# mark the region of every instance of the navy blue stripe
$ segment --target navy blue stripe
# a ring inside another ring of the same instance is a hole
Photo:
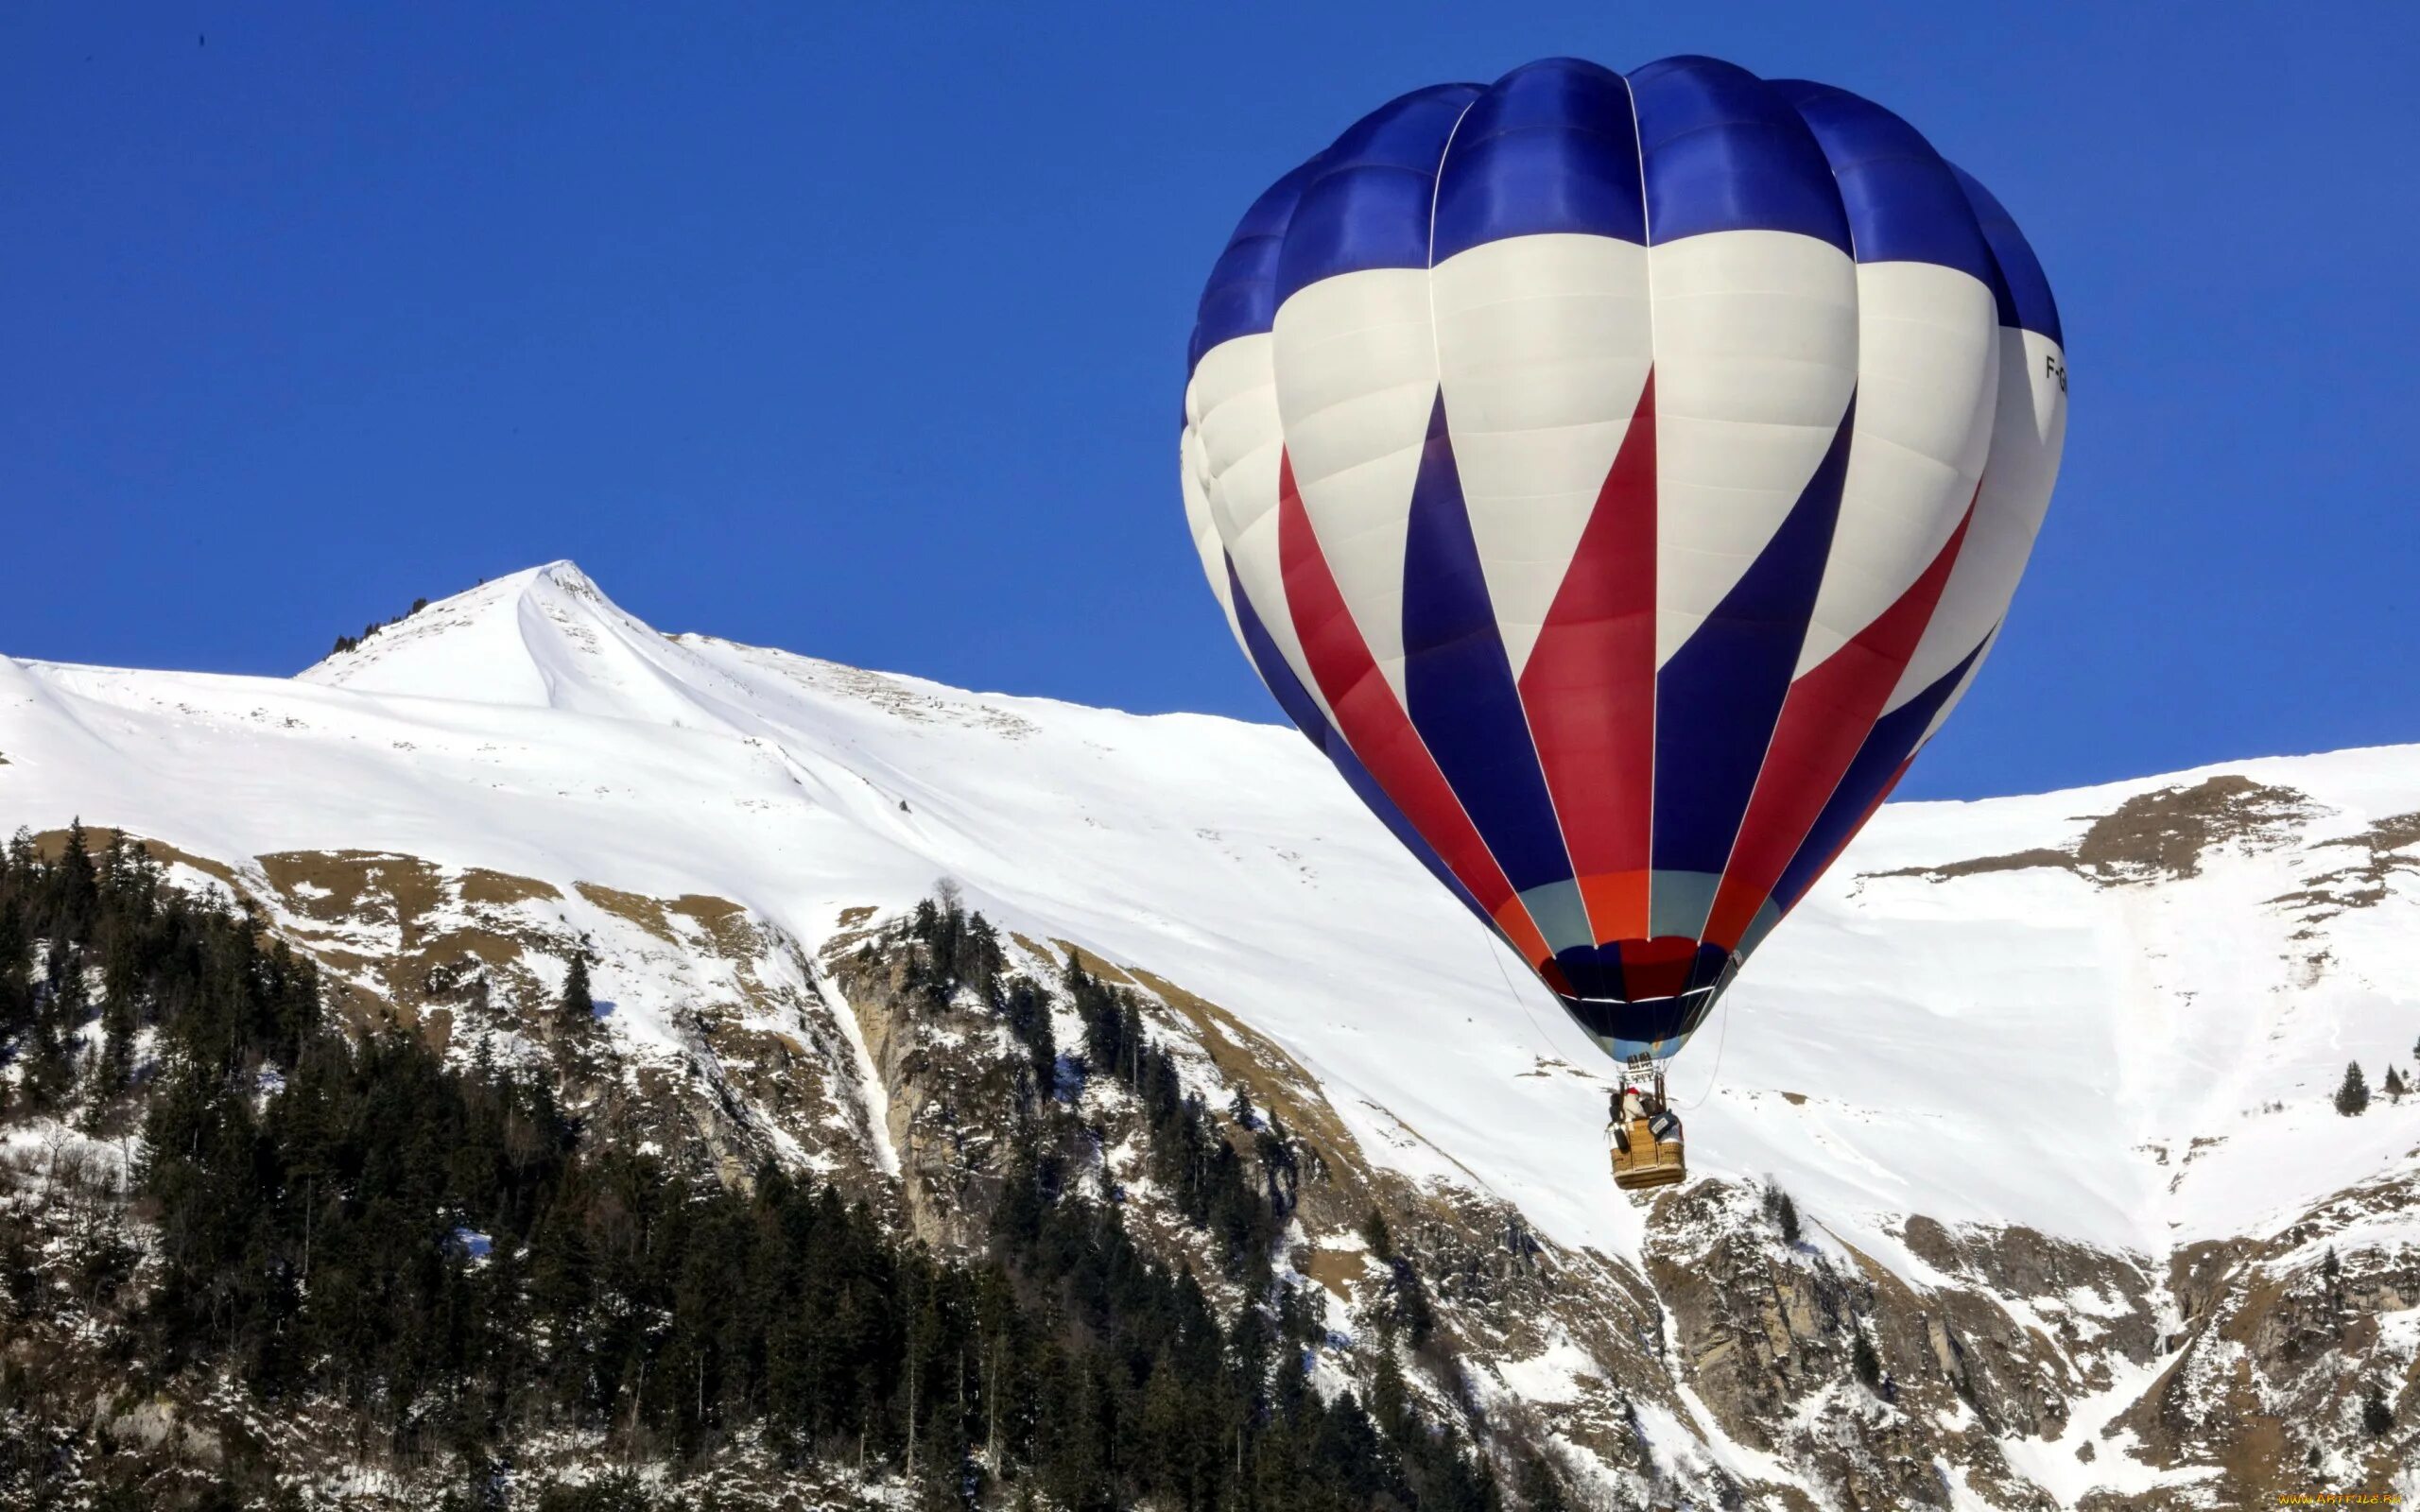
[[[1878,719],[1775,886],[1772,900],[1784,913],[1794,907],[1822,874],[1823,870],[1913,750],[1940,709],[1981,652],[1982,642],[1957,665],[1906,703]]]
[[[1717,983],[1731,954],[1720,946],[1700,942],[1684,992],[1669,996],[1632,999],[1603,1010],[1601,1017],[1613,1038],[1649,1042],[1683,1039],[1693,1033],[1711,1010],[1716,994],[1699,991]]]
[[[1200,301],[1188,353],[1188,375],[1208,351],[1233,337],[1269,332],[1273,324],[1277,259],[1285,233],[1319,159],[1298,166],[1262,194],[1245,214],[1211,272]]]
[[[1485,909],[1451,871],[1376,782],[1300,682],[1258,617],[1228,558],[1226,565],[1232,599],[1251,661],[1291,721],[1331,761],[1359,800],[1377,816],[1414,857],[1492,929],[1496,927]]]
[[[1580,1002],[1564,999],[1564,1007],[1586,1032],[1606,1038],[1645,1042],[1676,1039],[1694,1025],[1689,1011],[1691,1003],[1678,996],[1622,1002]],[[1703,1007],[1695,1017],[1703,1018]]]
[[[1621,996],[1620,948],[1617,943],[1564,949],[1557,954],[1555,959],[1571,989],[1572,998],[1613,999]],[[1583,1027],[1590,1026],[1591,1019],[1581,1018]],[[1566,1008],[1571,1006],[1570,999],[1565,999]]]
[[[1246,593],[1229,556],[1225,564],[1237,623],[1253,665],[1289,720],[1324,754],[1332,745],[1342,745],[1340,734],[1332,728],[1320,705],[1308,694],[1271,638]]]
[[[2047,275],[2026,237],[2007,211],[1982,184],[1962,169],[1952,170],[1974,209],[1981,231],[1990,246],[2001,276],[2001,323],[2042,335],[2065,348],[2060,318]]]
[[[1586,1030],[1604,1037],[1644,1042],[1685,1039],[1700,1026],[1718,1000],[1715,992],[1688,995],[1719,982],[1731,954],[1719,945],[1700,944],[1684,994],[1628,1000],[1620,985],[1617,946],[1604,947],[1599,954],[1611,969],[1611,975],[1593,977],[1600,990],[1579,988],[1579,977],[1574,977],[1575,988],[1583,997],[1624,999],[1617,1002],[1564,1002],[1565,1010]],[[1574,958],[1584,954],[1574,950],[1557,957],[1567,976],[1574,972]],[[1608,968],[1583,962],[1580,969],[1602,973]]]
[[[1685,990],[1692,992],[1714,987],[1720,979],[1723,970],[1730,960],[1731,951],[1720,945],[1701,940]],[[1685,1022],[1682,1033],[1693,1032],[1711,1007],[1716,997],[1710,992],[1697,1000],[1697,1010]]]
[[[1619,76],[1591,61],[1549,58],[1506,74],[1474,102],[1455,130],[1437,181],[1433,262],[1441,262],[1476,245],[1520,235],[1553,232],[1593,233],[1643,245],[1646,237],[1635,129],[1627,88]]]
[[[1678,57],[1651,63],[1629,75],[1644,163],[1648,232],[1658,246],[1709,232],[1754,229],[1797,232],[1825,240],[1846,253],[1853,249],[1849,229],[1830,165],[1806,125],[1779,93],[1746,70],[1707,57]]]
[[[1853,94],[1825,85],[1793,80],[1773,83],[1809,127],[1832,166],[1859,263],[1909,261],[1930,263],[1962,271],[1989,285],[1995,284],[1995,262],[1970,202],[1953,172],[1924,137],[1898,116]]]
[[[1658,672],[1652,852],[1654,869],[1719,873],[1724,869],[1791,681],[1830,550],[1857,410],[1853,395],[1829,449],[1772,539],[1718,607]]]
[[[1454,126],[1479,89],[1477,85],[1449,83],[1408,94],[1365,116],[1321,155],[1287,229],[1276,266],[1276,304],[1308,284],[1347,272],[1375,268],[1427,267],[1430,220],[1437,170]]]
[[[1663,243],[1714,230],[1768,229],[1809,233],[1870,261],[1921,260],[1966,269],[1993,284],[2004,321],[2064,341],[2054,300],[2036,256],[2006,211],[1975,180],[1941,161],[1918,132],[1892,113],[1843,91],[1797,80],[1771,84],[1719,60],[1680,56],[1620,77],[1582,60],[1547,59],[1511,72],[1494,85],[1442,84],[1392,100],[1270,188],[1244,216],[1207,280],[1189,348],[1189,365],[1225,339],[1270,330],[1282,300],[1313,281],[1359,268],[1426,266],[1438,260],[1491,240],[1543,232],[1573,232]],[[1949,168],[1969,214],[1958,215],[1933,165]],[[1450,137],[1453,148],[1440,181],[1439,161]]]
[[[1487,590],[1460,481],[1441,394],[1436,401],[1409,510],[1403,614],[1407,713],[1478,833],[1516,891],[1572,877],[1570,863]]]

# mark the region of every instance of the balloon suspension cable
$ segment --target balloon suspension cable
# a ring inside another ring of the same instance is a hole
[[[1723,1014],[1723,1032],[1713,1038],[1713,1074],[1706,1075],[1706,1089],[1689,1101],[1681,1104],[1682,1113],[1697,1113],[1697,1106],[1712,1096],[1717,1084],[1723,1078],[1723,1045],[1730,1043],[1730,1012],[1720,1001],[1712,1005],[1720,1014]]]
[[[1495,967],[1511,999],[1520,1010],[1530,1024],[1542,1049],[1548,1052],[1552,1051],[1552,1042],[1527,1006],[1503,966],[1499,949],[1499,938],[1493,932],[1483,932],[1490,958]]]
[[[1727,1040],[1729,1022],[1732,1015],[1730,1010],[1721,1006],[1722,997],[1717,999],[1717,1009],[1722,1016],[1722,1026],[1718,1038],[1717,1049],[1708,1082],[1695,1099],[1682,1106],[1684,1111],[1693,1111],[1709,1097],[1719,1083],[1720,1072]],[[1726,986],[1729,973],[1726,970]]]

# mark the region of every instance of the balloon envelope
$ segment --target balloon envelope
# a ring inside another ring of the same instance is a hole
[[[2057,312],[2035,256],[2000,205],[1895,115],[1848,93],[1685,56],[1622,75],[1577,59],[1543,60],[1488,84],[1440,84],[1383,104],[1255,200],[1210,272],[1191,344],[1181,453],[1184,501],[1202,564],[1239,644],[1286,712],[1411,850],[1524,958],[1609,1054],[1673,1053],[1747,958],[1869,817],[1963,692],[1996,633],[2048,503],[2065,434],[2065,359]]]

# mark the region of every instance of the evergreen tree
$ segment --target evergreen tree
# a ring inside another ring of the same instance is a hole
[[[12,889],[0,885],[0,1045],[21,1040],[33,1025],[34,995],[29,978],[32,962],[32,943],[26,929],[24,905]],[[6,869],[0,869],[0,878],[7,877]],[[5,868],[5,860],[0,860],[0,868]]]
[[[1524,1467],[1516,1489],[1520,1502],[1526,1512],[1568,1512],[1570,1504],[1564,1492],[1560,1480],[1545,1457],[1530,1459]]]
[[[93,1065],[88,1090],[93,1101],[88,1112],[91,1126],[99,1129],[112,1102],[126,1091],[131,1082],[133,1018],[131,1005],[113,998],[106,1000],[102,1015],[103,1041]]]
[[[1292,1211],[1299,1192],[1300,1170],[1296,1148],[1288,1131],[1273,1108],[1253,1140],[1254,1154],[1261,1166],[1266,1197],[1273,1213],[1281,1219]]]
[[[1011,1032],[1027,1049],[1035,1093],[1046,1102],[1055,1094],[1057,1080],[1057,1051],[1048,999],[1036,984],[1020,977],[1010,987],[1002,1002],[1002,1012]]]
[[[1374,1256],[1383,1263],[1392,1261],[1395,1256],[1391,1230],[1381,1210],[1374,1205],[1365,1216],[1361,1230],[1362,1236]]]
[[[1878,1389],[1881,1372],[1878,1355],[1862,1325],[1857,1325],[1852,1356],[1853,1368],[1858,1380],[1870,1390]]]
[[[77,1074],[78,1034],[90,1013],[81,953],[64,935],[53,936],[43,968],[44,988],[36,1010],[23,1085],[36,1107],[56,1109],[72,1099]]]
[[[2391,1064],[2382,1085],[2384,1091],[2391,1101],[2398,1103],[2407,1091],[2407,1086],[2400,1074],[2398,1069]]]
[[[2374,1382],[2367,1388],[2361,1407],[2361,1421],[2365,1432],[2372,1437],[2381,1437],[2394,1426],[2395,1417],[2379,1385]]]
[[[1793,1199],[1777,1185],[1769,1185],[1765,1190],[1763,1204],[1766,1213],[1774,1223],[1786,1245],[1796,1246],[1801,1235],[1800,1219]]]
[[[91,917],[98,890],[95,869],[91,856],[89,835],[78,817],[73,820],[62,841],[62,850],[54,884],[58,927],[63,933],[71,933],[80,939],[91,932]]]
[[[2340,1115],[2349,1117],[2358,1116],[2365,1111],[2370,1100],[2370,1092],[2365,1076],[2358,1061],[2348,1062],[2343,1078],[2332,1101]]]
[[[565,1021],[576,1025],[594,1019],[595,1009],[587,954],[583,948],[574,953],[558,1005]]]
[[[131,1080],[133,1041],[138,1026],[139,966],[135,929],[112,930],[102,962],[102,1043],[92,1078],[93,1114],[96,1126],[111,1103],[127,1090]],[[146,866],[147,855],[138,848],[129,850],[122,836],[112,836],[103,872],[103,890],[127,913],[140,918],[147,910],[156,878]]]

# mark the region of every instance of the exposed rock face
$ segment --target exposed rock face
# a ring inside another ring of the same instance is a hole
[[[1078,1178],[1122,1203],[1126,1224],[1153,1255],[1192,1268],[1224,1308],[1257,1302],[1220,1270],[1217,1248],[1150,1179],[1150,1129],[1135,1095],[1080,1067],[1083,1031],[1058,983],[1069,959],[1133,997],[1146,1030],[1207,1109],[1240,1154],[1280,1129],[1288,1160],[1277,1285],[1318,1297],[1332,1329],[1317,1370],[1329,1388],[1365,1387],[1385,1355],[1433,1408],[1492,1442],[1546,1448],[1580,1505],[1820,1508],[2257,1505],[2295,1489],[2389,1486],[2420,1433],[2406,1401],[2420,1343],[2420,1252],[2403,1238],[2413,1187],[2387,1179],[2337,1194],[2265,1242],[2200,1243],[2157,1259],[2095,1248],[2021,1227],[1953,1227],[1911,1213],[1891,1230],[1905,1256],[1876,1257],[1841,1242],[1782,1192],[1703,1177],[1646,1200],[1639,1261],[1557,1246],[1503,1200],[1454,1179],[1419,1182],[1371,1158],[1313,1074],[1264,1034],[1150,969],[1090,958],[1064,943],[1012,938],[1001,971],[1046,998],[1061,1061],[1044,1077],[995,1005],[971,991],[939,991],[912,936],[862,910],[812,949],[720,898],[665,898],[444,867],[406,855],[344,851],[171,860],[240,897],[344,984],[355,1020],[408,1024],[454,1056],[500,1055],[553,1067],[572,1107],[739,1187],[768,1160],[821,1173],[941,1250],[978,1250],[1042,1102],[1068,1106],[1084,1132]],[[2281,790],[2206,784],[2159,795],[2064,863],[2117,882],[2132,869],[2191,867],[2203,845],[2244,839],[2294,798]],[[224,1430],[203,1402],[101,1400],[92,1409],[103,1435],[207,1469]],[[574,1022],[559,1007],[565,963],[583,952],[607,982],[652,985]],[[2045,1469],[2135,1463],[2122,1494]],[[1409,1286],[1431,1312],[1419,1343],[1401,1327]],[[2398,830],[2368,848],[2373,866],[2400,867]]]
[[[2390,877],[2420,871],[2420,859],[2407,853],[2420,842],[2420,814],[2403,814],[2377,820],[2358,834],[2313,847],[2347,863],[2308,876],[2302,887],[2270,901],[2291,911],[2307,926],[2317,925],[2348,910],[2372,907],[2387,900]]]
[[[2174,1257],[2171,1287],[2187,1304],[2187,1329],[2154,1383],[2120,1420],[2138,1435],[2148,1460],[2221,1489],[2220,1505],[2274,1505],[2280,1496],[2324,1486],[2408,1488],[2402,1477],[2420,1433],[2411,1391],[2420,1340],[2420,1254],[2393,1223],[2420,1200],[2409,1182],[2386,1182],[2340,1193],[2265,1243],[2201,1246]],[[2208,1504],[2179,1493],[2143,1503],[2156,1506]]]
[[[2077,864],[2106,883],[2144,882],[2197,876],[2205,851],[2217,845],[2233,844],[2256,850],[2277,847],[2290,839],[2293,824],[2309,816],[2312,806],[2307,796],[2290,787],[2264,784],[2238,774],[2221,774],[2188,788],[2166,788],[2127,799],[2109,815],[2095,819],[2076,849]]]
[[[125,1401],[109,1395],[95,1403],[94,1420],[105,1444],[164,1453],[184,1464],[205,1471],[222,1462],[225,1447],[216,1430],[187,1421],[187,1415],[176,1400],[164,1397],[147,1397]]]
[[[1775,1219],[1773,1194],[1703,1181],[1659,1201],[1649,1270],[1672,1316],[1678,1370],[1731,1438],[1788,1464],[1840,1503],[1854,1506],[1953,1505],[1942,1466],[1955,1465],[1965,1486],[1996,1506],[2049,1506],[2056,1503],[2012,1469],[1996,1443],[2001,1436],[2055,1437],[2066,1428],[2062,1380],[2071,1378],[2078,1361],[2047,1336],[2020,1326],[2004,1302],[2060,1289],[2048,1268],[2111,1282],[2109,1263],[2080,1250],[2049,1258],[2058,1247],[2020,1229],[1953,1237],[1927,1219],[1910,1223],[1910,1241],[1958,1265],[1972,1256],[2009,1260],[1998,1278],[1958,1275],[1926,1293],[1811,1227],[1793,1242]]]
[[[2066,1431],[2068,1398],[2109,1390],[2115,1364],[2147,1365],[2159,1348],[2149,1279],[2134,1259],[2051,1238],[2022,1227],[1956,1232],[1919,1215],[1906,1223],[1903,1238],[1918,1259],[1964,1284],[1941,1291],[1944,1332],[1963,1317],[1978,1349],[1959,1351],[1960,1377],[1973,1404],[1991,1421],[2029,1437],[2058,1437]],[[2022,1321],[2004,1304],[2020,1302],[2031,1316]]]
[[[2277,848],[2291,839],[2294,825],[2310,817],[2315,807],[2308,796],[2290,787],[2261,783],[2238,774],[2220,774],[2189,787],[2168,787],[2126,799],[2108,814],[2096,816],[2071,849],[2034,848],[2015,852],[1869,873],[1872,877],[1918,876],[1938,882],[1992,872],[2048,868],[2072,871],[2100,885],[2113,886],[2198,876],[2204,854],[2215,847],[2232,845],[2254,850]],[[2394,844],[2409,845],[2420,833],[2415,831]],[[2393,838],[2382,827],[2380,841]]]
[[[2378,1356],[2383,1319],[2403,1314],[2391,1405],[2420,1332],[2420,1258],[2345,1264],[2336,1297],[2276,1285],[2246,1246],[2194,1246],[2164,1266],[2021,1228],[1949,1227],[1917,1214],[1899,1225],[1914,1277],[1831,1239],[1812,1211],[1786,1240],[1774,1193],[1704,1178],[1653,1198],[1643,1266],[1563,1249],[1530,1231],[1517,1209],[1454,1184],[1417,1185],[1369,1160],[1307,1072],[1229,1014],[1145,970],[1085,962],[1143,997],[1150,1031],[1185,1058],[1188,1083],[1215,1104],[1236,1090],[1293,1132],[1305,1150],[1288,1267],[1331,1296],[1339,1369],[1369,1369],[1373,1309],[1389,1278],[1357,1232],[1374,1209],[1434,1301],[1440,1341],[1416,1360],[1416,1387],[1525,1442],[1558,1446],[1582,1498],[1605,1504],[2050,1508],[2072,1503],[2020,1465],[2012,1444],[2088,1466],[2135,1454],[2170,1482],[2126,1497],[2094,1494],[2095,1506],[2250,1504],[2314,1479],[2386,1484],[2396,1435],[2351,1454],[2362,1387],[2347,1360]],[[978,1007],[919,1005],[896,937],[853,938],[832,971],[881,1072],[908,1222],[934,1244],[979,1245],[1015,1133],[1016,1049]],[[1107,1185],[1134,1177],[1135,1110],[1097,1087],[1079,1092]],[[2394,1209],[2403,1189],[2390,1185],[2316,1211],[2279,1244],[2291,1248]],[[1208,1266],[1197,1238],[1139,1193],[1129,1219],[1163,1254]],[[1020,940],[1016,970],[1048,978],[1066,948]],[[2131,1412],[2108,1398],[2152,1380]],[[2325,1443],[2320,1470],[2307,1464],[2309,1445]]]
[[[840,999],[854,1015],[881,1087],[887,1113],[883,1135],[898,1159],[897,1200],[916,1236],[939,1247],[961,1250],[978,1247],[988,1231],[1013,1153],[1004,1125],[1020,1098],[1013,1053],[1000,1025],[958,1005],[927,1002],[910,982],[911,949],[892,940],[839,955],[831,972]]]

